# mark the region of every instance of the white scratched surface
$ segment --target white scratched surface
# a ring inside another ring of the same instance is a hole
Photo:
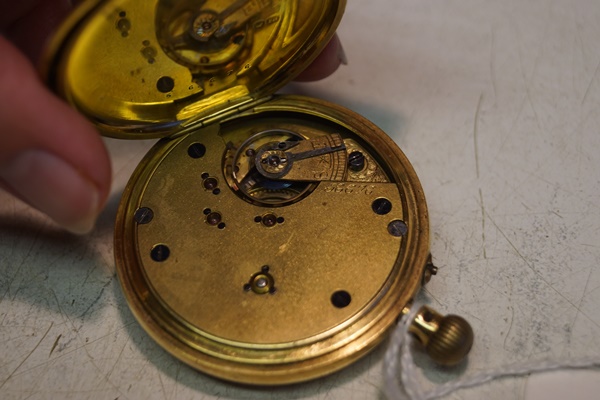
[[[420,298],[442,311],[461,314],[471,320],[477,339],[467,365],[448,371],[439,370],[422,357],[416,357],[425,387],[515,361],[600,355],[600,3],[596,0],[389,0],[369,1],[351,0],[339,31],[350,62],[331,78],[315,84],[292,85],[287,91],[323,98],[351,108],[377,123],[396,141],[411,160],[423,184],[430,211],[433,256],[440,270]],[[130,314],[115,275],[112,247],[113,223],[120,194],[131,172],[152,143],[107,141],[113,156],[115,179],[112,197],[93,234],[79,238],[60,232],[47,219],[0,192],[0,399],[382,399],[382,348],[337,375],[305,384],[279,389],[245,388],[217,381],[189,369],[163,351],[144,333]],[[483,387],[458,391],[447,399],[552,399],[545,389],[548,377],[506,379]],[[549,380],[576,385],[569,393],[570,400],[596,398],[591,391],[599,393],[600,371],[560,375]]]

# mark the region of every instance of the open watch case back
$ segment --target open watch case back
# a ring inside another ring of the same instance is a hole
[[[115,263],[128,304],[141,326],[167,351],[198,370],[230,381],[262,385],[277,385],[303,381],[333,373],[359,358],[384,339],[420,287],[435,271],[429,253],[428,216],[423,192],[411,164],[388,136],[366,119],[339,106],[306,97],[273,95],[309,65],[332,37],[343,13],[346,0],[92,0],[84,2],[68,19],[50,43],[43,74],[51,88],[97,125],[104,135],[126,139],[162,138],[142,160],[125,189],[118,212],[115,234]],[[428,308],[421,309],[410,329],[439,363],[454,364],[464,357],[471,346],[473,335],[468,323],[458,316],[443,317]]]

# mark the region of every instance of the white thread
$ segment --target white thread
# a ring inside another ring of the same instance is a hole
[[[385,389],[387,397],[391,400],[430,400],[442,397],[461,389],[475,387],[502,378],[512,376],[519,376],[562,369],[585,369],[600,367],[600,358],[583,358],[578,360],[530,362],[514,364],[478,373],[466,378],[442,384],[427,392],[423,391],[418,379],[410,347],[413,339],[409,332],[410,325],[421,306],[413,303],[410,313],[403,316],[393,334],[384,358],[384,367]],[[400,360],[400,375],[403,387],[399,386],[397,377],[398,369],[398,360]]]

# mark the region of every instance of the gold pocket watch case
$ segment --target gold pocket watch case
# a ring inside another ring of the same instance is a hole
[[[345,7],[345,0],[112,0],[84,2],[58,32],[49,49],[44,73],[50,86],[97,125],[103,134],[121,138],[162,138],[140,163],[125,190],[116,221],[115,256],[117,270],[130,308],[142,326],[164,348],[185,363],[214,376],[241,383],[276,385],[303,381],[329,374],[351,363],[382,341],[422,284],[435,270],[430,261],[428,217],[424,195],[412,166],[391,139],[369,121],[341,107],[314,99],[273,94],[314,60],[334,33]],[[413,324],[413,332],[441,362],[455,363],[467,353],[473,338],[469,325],[459,317],[445,318],[424,308]]]

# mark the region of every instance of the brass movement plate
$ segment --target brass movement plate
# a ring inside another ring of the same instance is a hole
[[[314,378],[338,370],[373,348],[382,339],[420,285],[428,254],[427,212],[420,185],[410,164],[391,140],[365,119],[340,107],[312,99],[288,96],[278,97],[243,114],[199,130],[175,140],[163,140],[156,145],[138,167],[125,192],[118,215],[115,243],[117,267],[126,295],[135,315],[152,337],[179,359],[209,374],[237,382],[256,384],[285,384]],[[279,167],[288,171],[273,179],[267,170]]]

